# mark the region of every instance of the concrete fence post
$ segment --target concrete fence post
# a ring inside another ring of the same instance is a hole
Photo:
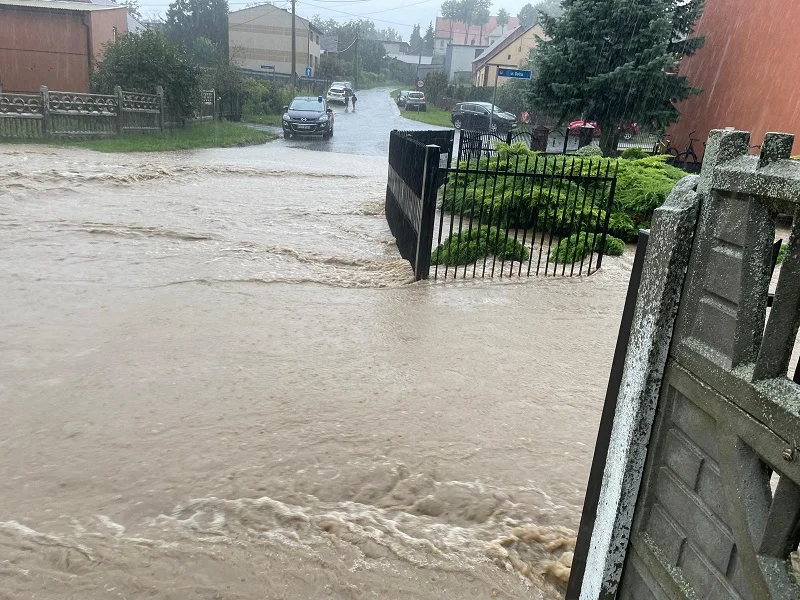
[[[118,135],[122,134],[123,130],[124,121],[123,102],[123,94],[121,86],[115,86],[114,90],[117,100],[117,116],[116,129]]]
[[[164,92],[162,86],[158,85],[156,88],[156,93],[159,98],[159,128],[163,133],[165,120],[164,115]]]
[[[43,117],[42,126],[42,133],[43,137],[47,137],[50,135],[51,127],[51,120],[49,102],[49,91],[47,86],[41,84],[40,89],[40,94],[41,108]]]

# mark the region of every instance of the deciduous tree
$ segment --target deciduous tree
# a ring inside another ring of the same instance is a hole
[[[505,34],[505,28],[508,24],[510,19],[510,15],[505,8],[501,8],[498,12],[496,17],[496,21],[497,25],[501,27],[501,34]]]

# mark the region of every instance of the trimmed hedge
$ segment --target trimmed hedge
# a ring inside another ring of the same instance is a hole
[[[578,149],[575,153],[575,156],[590,157],[602,157],[603,155],[602,150],[597,146],[592,145],[588,145]]]
[[[519,261],[526,261],[529,257],[529,250],[517,240],[512,237],[508,237],[506,232],[497,228],[483,226],[476,230],[467,230],[449,237],[435,249],[431,258],[431,264],[447,265],[452,266],[471,264],[484,257],[495,256],[500,259]]]
[[[646,158],[651,155],[641,148],[636,147],[632,147],[625,150],[621,153],[620,158],[627,160],[636,160]]]
[[[551,262],[566,263],[573,263],[581,260],[588,254],[593,251],[597,252],[602,241],[602,235],[585,231],[581,231],[561,240],[557,246],[549,252],[548,259]],[[604,254],[614,256],[622,255],[624,251],[625,246],[623,241],[611,235],[606,235]]]

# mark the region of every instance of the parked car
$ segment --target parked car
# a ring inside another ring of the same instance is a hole
[[[411,91],[408,95],[405,102],[405,110],[427,111],[427,103],[424,92],[415,92]]]
[[[346,90],[342,87],[332,86],[329,90],[327,94],[326,99],[328,103],[335,102],[340,103],[344,105],[345,101]]]
[[[282,118],[284,135],[287,139],[295,135],[320,135],[327,140],[334,134],[334,116],[333,111],[322,96],[316,97],[295,97],[289,106],[284,107],[285,113]]]
[[[600,137],[600,129],[597,123],[592,121],[577,120],[569,123],[569,132],[573,135],[580,135],[582,127],[589,127],[594,129],[593,133],[593,137]],[[635,122],[622,125],[619,128],[622,139],[629,140],[635,135],[640,135],[640,126]]]
[[[485,102],[464,102],[456,104],[451,113],[451,121],[456,129],[462,129],[470,131],[490,132],[492,133],[507,132],[517,127],[517,121],[516,116],[495,106],[493,112],[491,103]]]
[[[398,95],[396,102],[399,107],[404,108],[409,94],[411,93],[411,90],[401,90]]]

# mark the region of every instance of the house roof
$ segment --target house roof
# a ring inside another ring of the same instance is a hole
[[[268,8],[273,9],[269,12],[279,11],[291,14],[289,10],[276,6],[268,2],[263,2],[263,3],[237,10],[229,12],[229,16],[236,15],[263,8]],[[317,27],[309,20],[304,18],[299,15],[295,15],[297,20],[316,33],[323,36],[324,32]],[[243,23],[237,22],[229,22],[229,28],[235,25],[240,25]]]
[[[424,65],[432,65],[432,57],[428,56],[422,56],[410,54],[398,54],[388,53],[387,56],[394,59],[407,64],[411,64],[415,65],[419,64]]]
[[[127,17],[127,24],[128,32],[137,33],[146,29],[145,25],[134,17],[128,12]],[[83,2],[95,5],[106,6],[125,7],[111,0],[72,0],[78,2]]]
[[[75,11],[95,11],[121,9],[125,10],[124,6],[116,5],[110,6],[93,4],[85,2],[54,0],[0,0],[0,6],[36,8]]]
[[[513,30],[498,40],[473,61],[473,69],[482,67],[487,62],[493,58],[501,51],[506,48],[537,25],[529,27],[519,27]]]
[[[453,21],[452,26],[453,40],[460,41],[465,45],[469,45],[469,40],[475,39],[478,45],[488,45],[488,38],[491,33],[500,28],[497,23],[497,16],[491,16],[488,22],[484,24],[482,30],[480,25],[473,25],[467,30],[466,23],[459,21]],[[442,17],[437,16],[435,27],[435,39],[451,39],[451,21]],[[508,23],[505,27],[507,32],[519,27],[519,21],[517,17],[510,17]],[[484,40],[479,39],[482,31]]]

